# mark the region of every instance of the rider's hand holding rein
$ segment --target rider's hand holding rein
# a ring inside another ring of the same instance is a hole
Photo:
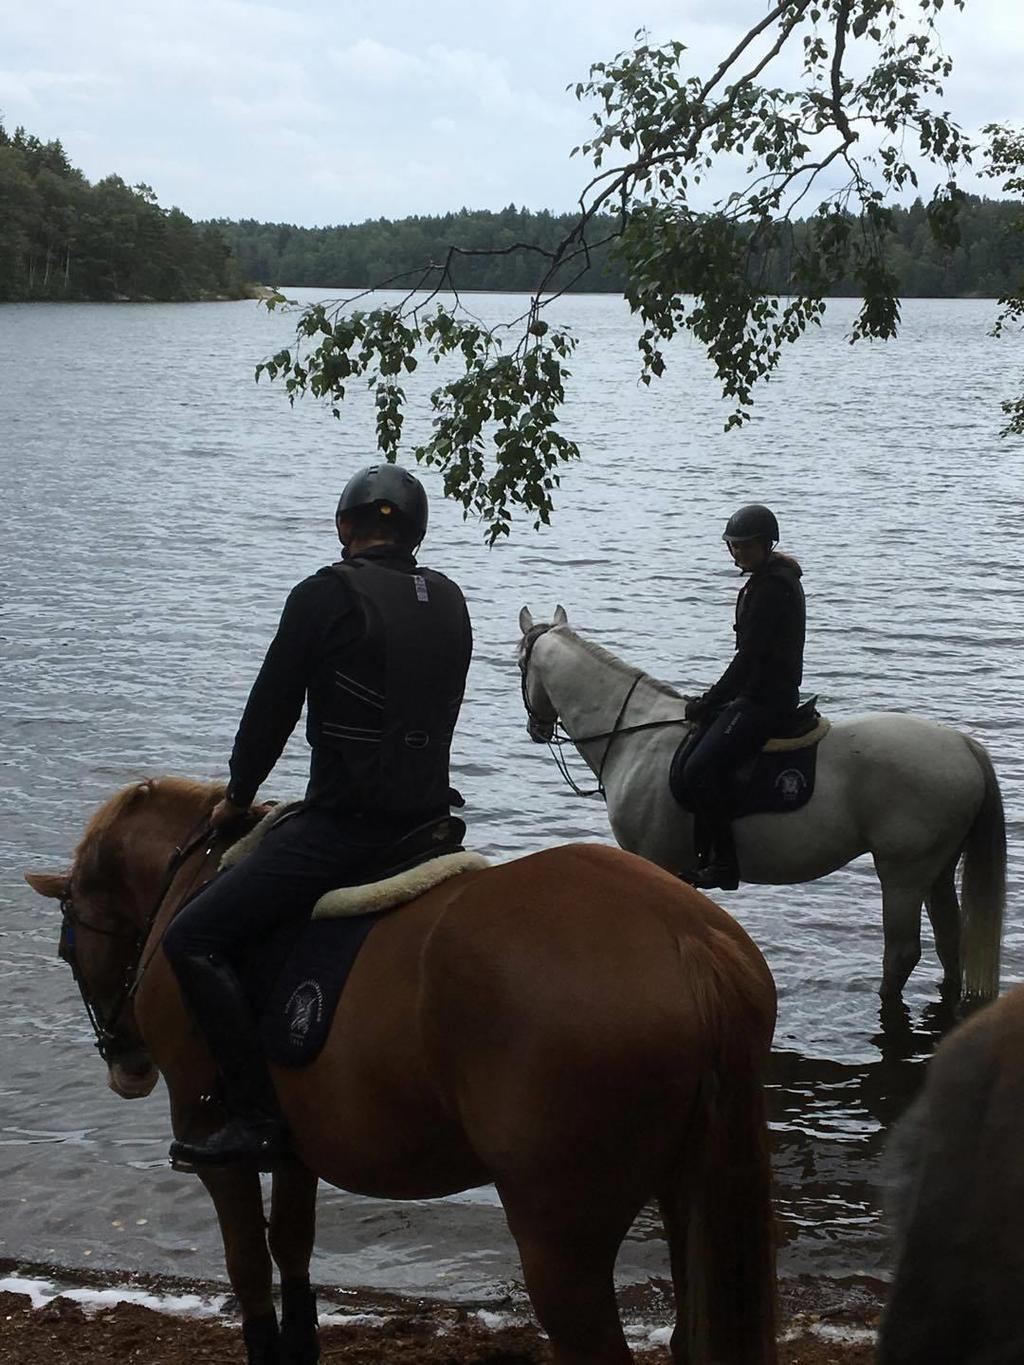
[[[225,796],[212,810],[209,817],[209,822],[211,829],[217,829],[235,822],[247,813],[249,807],[237,805]]]

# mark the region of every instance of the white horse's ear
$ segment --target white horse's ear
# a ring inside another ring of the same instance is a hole
[[[67,896],[70,886],[70,875],[65,873],[41,873],[25,872],[24,877],[29,886],[41,896],[58,900],[63,899]]]
[[[519,614],[519,624],[522,634],[526,634],[534,627],[534,621],[528,606],[524,605]]]
[[[557,626],[567,624],[568,620],[567,614],[565,610],[561,605],[557,605],[554,613],[552,625]]]

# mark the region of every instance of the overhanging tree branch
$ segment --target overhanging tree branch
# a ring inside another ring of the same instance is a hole
[[[687,69],[683,42],[652,46],[638,32],[634,48],[594,67],[574,92],[595,105],[593,137],[574,150],[590,159],[595,171],[579,197],[577,219],[553,248],[524,241],[492,250],[450,245],[443,261],[426,266],[399,303],[364,313],[355,307],[363,295],[305,311],[298,327],[298,346],[269,359],[257,371],[283,379],[290,399],[307,392],[328,399],[335,414],[354,379],[368,386],[376,403],[378,444],[388,459],[400,453],[405,396],[398,379],[426,360],[461,369],[432,391],[432,434],[410,453],[442,470],[446,491],[484,519],[489,540],[508,534],[517,505],[542,524],[550,518],[561,465],[579,456],[578,446],[557,427],[576,338],[567,329],[550,327],[542,314],[588,267],[594,250],[612,240],[627,277],[626,298],[639,321],[640,380],[647,385],[666,369],[665,348],[680,330],[702,342],[732,410],[727,427],[747,420],[755,386],[775,373],[785,347],[821,318],[828,293],[842,280],[853,279],[864,299],[852,336],[891,337],[900,321],[895,278],[885,259],[891,198],[917,182],[919,164],[932,164],[942,173],[927,213],[936,240],[955,241],[959,170],[973,151],[947,113],[930,107],[951,67],[935,40],[935,20],[944,0],[779,0],[741,38],[707,76]],[[539,275],[527,309],[509,323],[487,328],[460,305],[442,306],[439,293],[456,289],[460,258],[518,253],[536,257]],[[744,157],[748,182],[704,207],[694,200],[726,154]],[[797,42],[802,42],[804,81],[796,90],[761,84],[766,72]],[[790,267],[782,296],[762,292],[766,259],[783,242]],[[794,237],[790,222],[794,209],[817,184],[823,196],[809,229]],[[831,185],[831,172],[845,162],[849,177]]]

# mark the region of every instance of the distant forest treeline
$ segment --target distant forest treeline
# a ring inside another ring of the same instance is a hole
[[[119,299],[186,300],[247,294],[228,245],[215,225],[197,225],[179,209],[162,209],[148,185],[129,186],[114,174],[92,185],[71,165],[59,140],[44,143],[19,128],[10,136],[0,122],[0,300]]]
[[[215,225],[231,245],[243,276],[266,284],[341,289],[364,287],[410,273],[404,284],[413,283],[426,262],[443,262],[449,246],[504,251],[522,241],[553,250],[573,226],[575,215],[531,211],[510,206],[498,212],[467,210],[430,217],[412,217],[396,221],[381,219],[350,226],[310,228],[245,221],[216,220]],[[1015,201],[995,201],[969,196],[959,215],[961,244],[951,251],[938,247],[931,237],[924,206],[918,199],[910,208],[894,210],[894,230],[888,241],[888,258],[904,296],[1005,296],[1020,290],[1024,269],[1024,205]],[[531,253],[512,251],[502,255],[457,258],[453,272],[459,289],[531,291],[544,273],[544,260]],[[579,291],[623,292],[626,276],[610,245],[594,249],[591,269],[571,287]],[[808,226],[804,221],[792,225],[793,243],[775,251],[760,277],[766,292],[788,292],[787,269]],[[591,235],[595,241],[609,233],[613,220],[595,220]],[[841,282],[833,293],[858,295],[858,286],[852,280]]]
[[[195,223],[178,208],[163,209],[148,185],[129,186],[114,174],[92,185],[69,161],[59,140],[44,143],[19,128],[11,136],[0,121],[0,301],[48,299],[136,299],[177,300],[243,296],[250,292],[245,282],[343,290],[377,285],[403,275],[406,287],[416,281],[426,263],[443,261],[450,247],[491,250],[499,255],[458,257],[452,270],[459,289],[531,291],[541,279],[546,263],[537,254],[511,249],[523,242],[553,251],[573,227],[577,216],[509,207],[497,212],[464,209],[440,216],[370,221],[350,226],[307,228],[248,220]],[[1009,296],[1024,288],[1024,203],[967,197],[959,214],[961,244],[951,251],[934,244],[922,202],[894,211],[887,252],[903,296]],[[797,221],[770,256],[757,262],[758,280],[766,292],[789,293],[789,271],[808,225]],[[626,276],[611,243],[593,248],[590,269],[568,287],[581,291],[623,292]],[[594,242],[614,231],[614,219],[594,219],[590,235]],[[840,282],[834,294],[859,294],[853,280]],[[581,262],[555,282],[567,285]]]

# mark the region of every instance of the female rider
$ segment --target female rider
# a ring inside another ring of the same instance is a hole
[[[684,715],[706,727],[687,757],[682,772],[683,784],[695,807],[695,845],[699,866],[685,878],[697,887],[733,889],[739,884],[729,805],[729,775],[738,765],[756,753],[770,736],[783,733],[799,703],[805,631],[805,605],[799,563],[774,549],[779,537],[778,521],[770,509],[757,503],[741,507],[728,519],[723,538],[735,564],[748,577],[738,594],[735,619],[736,654],[718,682],[700,696],[688,699]]]

